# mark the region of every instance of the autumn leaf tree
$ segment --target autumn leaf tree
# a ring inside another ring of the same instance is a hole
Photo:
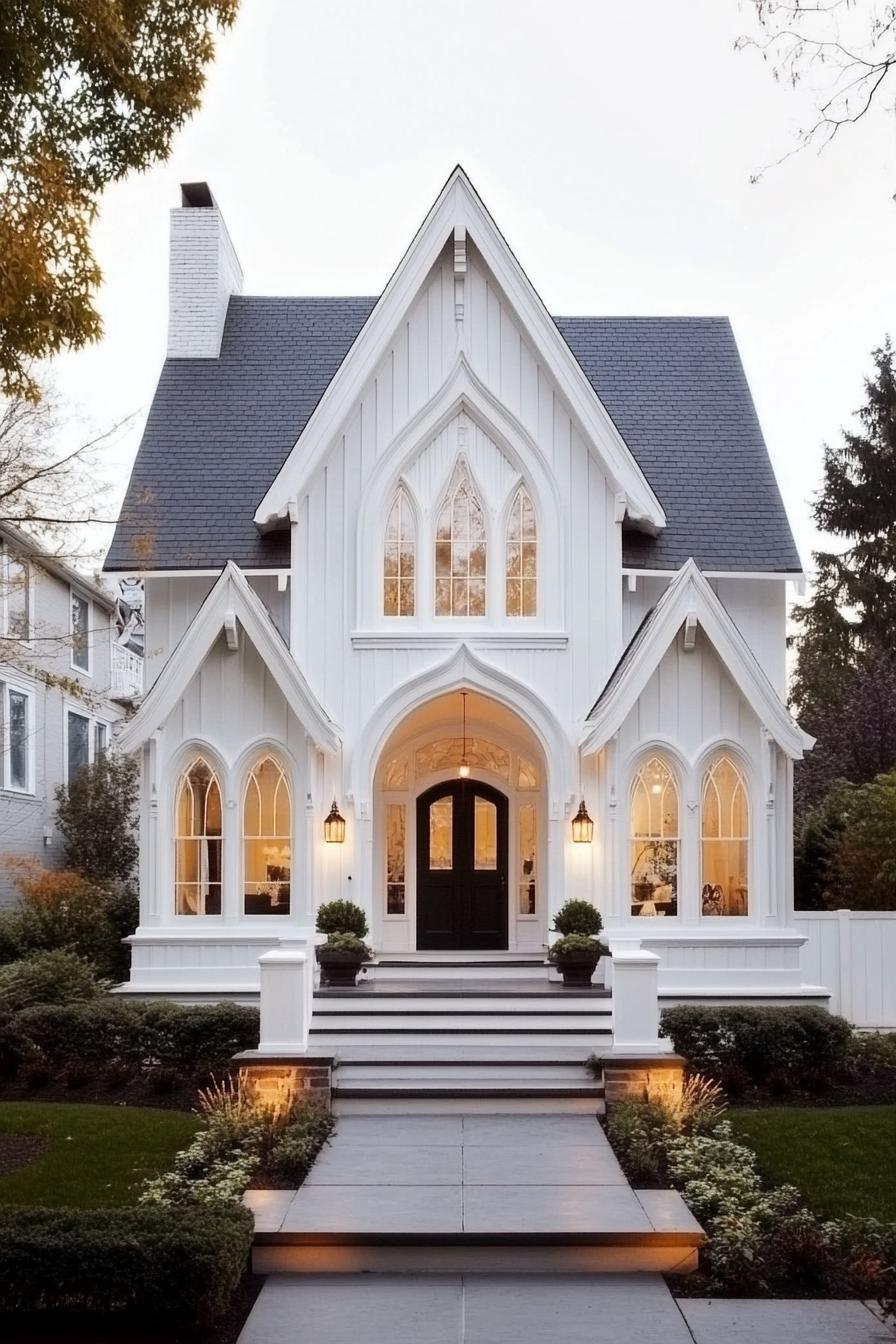
[[[216,32],[233,24],[239,0],[9,0],[0,7],[0,391],[20,399],[37,400],[41,392],[32,365],[64,348],[78,348],[98,338],[102,327],[93,297],[101,276],[91,249],[90,231],[104,187],[169,155],[174,135],[199,105],[206,69],[213,56]]]

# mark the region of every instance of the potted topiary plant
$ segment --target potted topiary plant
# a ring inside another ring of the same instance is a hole
[[[322,980],[329,985],[354,986],[357,981],[357,976],[363,964],[371,955],[371,950],[361,937],[349,932],[335,932],[329,934],[326,942],[318,947],[317,954],[321,969]]]
[[[602,928],[601,916],[595,906],[588,901],[570,899],[562,906],[554,917],[554,930],[562,935],[550,948],[550,959],[562,974],[564,987],[576,987],[590,985],[592,976],[601,956],[601,947],[596,938]]]
[[[580,987],[590,985],[593,974],[601,955],[601,947],[594,937],[580,933],[569,933],[556,940],[550,950],[550,960],[561,971],[564,987]]]
[[[355,985],[362,965],[373,953],[364,941],[368,928],[365,912],[351,901],[337,900],[323,905],[318,909],[316,925],[318,931],[327,935],[327,941],[318,947],[316,955],[321,968],[321,978],[324,983],[332,985]]]

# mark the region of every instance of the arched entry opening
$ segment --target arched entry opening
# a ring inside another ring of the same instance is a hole
[[[546,939],[547,776],[545,758],[534,732],[517,714],[481,692],[466,693],[466,736],[462,731],[463,699],[461,691],[444,692],[408,714],[386,741],[376,768],[374,795],[374,939],[382,951],[540,951]]]

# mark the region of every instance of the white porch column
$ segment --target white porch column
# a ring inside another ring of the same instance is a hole
[[[658,967],[660,959],[656,954],[642,950],[640,944],[627,943],[614,943],[611,948],[612,962],[613,1052],[666,1052],[669,1044],[659,1039]]]
[[[259,1054],[307,1054],[313,1001],[313,947],[309,942],[304,945],[281,946],[259,956],[260,986],[260,1025]]]

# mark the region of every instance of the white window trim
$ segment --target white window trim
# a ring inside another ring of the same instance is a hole
[[[35,696],[32,688],[18,681],[4,678],[0,684],[2,692],[2,753],[0,753],[0,787],[5,792],[23,797],[35,795],[36,790],[35,780],[36,766],[36,741]],[[27,727],[26,738],[27,764],[27,776],[26,787],[22,788],[12,784],[10,779],[11,757],[11,746],[9,740],[9,691],[21,694],[26,698]]]
[[[88,764],[94,764],[96,757],[96,729],[99,724],[106,728],[106,752],[110,749],[112,740],[111,721],[91,713],[82,703],[67,698],[63,702],[63,779],[66,789],[69,785],[69,754],[68,715],[73,713],[88,721]]]
[[[6,544],[0,543],[0,633],[5,638],[9,638],[9,568],[11,563],[19,564],[25,571],[26,611],[26,632],[21,642],[30,647],[33,633],[33,571],[31,563],[27,558],[10,552]]]
[[[93,677],[93,628],[92,630],[94,604],[88,596],[75,585],[70,585],[69,594],[69,636],[71,641],[70,656],[70,667],[77,673],[83,676]],[[86,603],[87,609],[87,668],[81,667],[75,660],[75,647],[74,643],[75,635],[72,616],[72,605],[75,597]]]

